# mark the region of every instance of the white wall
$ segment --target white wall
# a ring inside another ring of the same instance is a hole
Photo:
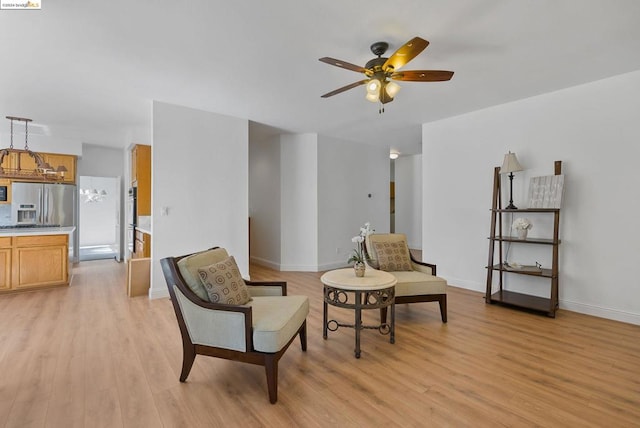
[[[407,234],[408,246],[413,249],[422,249],[422,155],[412,155],[410,156],[401,156],[395,160],[395,232]]]
[[[350,254],[355,247],[350,239],[359,233],[360,228],[368,221],[377,232],[384,233],[389,231],[389,180],[390,174],[389,149],[322,136],[318,140],[318,238],[318,270],[325,270],[346,266]]]
[[[128,167],[125,163],[125,150],[89,144],[82,144],[82,156],[78,159],[77,168],[77,177],[84,176],[89,176],[112,177],[117,179],[117,197],[115,208],[117,211],[117,221],[124,226],[119,227],[119,234],[116,239],[116,243],[119,247],[120,256],[121,260],[125,257],[126,241],[125,204],[128,186],[127,182],[128,178],[123,179]],[[86,231],[83,225],[83,211],[79,210],[78,238],[80,241],[84,239],[82,235],[86,233],[94,233]],[[86,240],[89,241],[93,240],[93,238]],[[79,245],[83,245],[81,241]]]
[[[281,180],[280,153],[280,136],[273,136],[262,140],[249,142],[249,213],[251,217],[251,244],[250,255],[251,261],[279,270],[281,261],[281,207],[280,186]]]
[[[120,180],[114,177],[101,177],[81,176],[79,179],[79,189],[95,189],[99,191],[105,190],[106,195],[102,200],[93,202],[87,202],[87,198],[83,195],[79,195],[79,219],[78,226],[79,243],[80,247],[99,245],[114,245],[119,242],[117,234],[120,230],[119,225],[119,203],[120,193],[118,188]]]
[[[281,138],[281,263],[281,270],[290,271],[313,271],[317,270],[318,250],[318,199],[317,195],[318,183],[318,138],[316,134],[281,135]]]
[[[80,141],[35,134],[33,127],[29,127],[28,145],[30,150],[36,152],[70,154],[79,156],[82,155],[83,145]],[[14,135],[13,144],[15,149],[25,149],[25,144],[24,123],[18,124],[18,122],[14,122]],[[8,147],[11,136],[10,132],[0,133],[0,141],[7,143],[2,144],[2,148]]]
[[[504,154],[509,150],[515,152],[526,171],[516,174],[514,181],[514,204],[522,208],[527,206],[526,196],[530,177],[553,174],[553,160],[562,160],[565,177],[565,197],[561,214],[560,277],[560,307],[613,319],[640,324],[640,288],[637,274],[633,269],[640,258],[640,228],[635,226],[640,208],[637,186],[640,181],[640,128],[637,121],[640,108],[640,71],[423,125],[423,207],[424,217],[423,240],[423,259],[437,262],[439,275],[447,278],[450,284],[483,291],[485,286],[493,167],[500,165]],[[531,232],[541,234],[549,232],[538,219]],[[516,287],[519,276],[509,282]]]
[[[212,113],[154,101],[153,106],[152,184],[152,282],[149,297],[160,297],[169,295],[159,262],[161,258],[180,255],[205,249],[214,246],[225,247],[235,258],[243,276],[248,277],[248,121]],[[168,208],[168,215],[161,215],[163,207]]]

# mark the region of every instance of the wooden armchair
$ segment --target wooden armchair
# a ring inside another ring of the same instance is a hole
[[[375,269],[387,270],[381,263],[398,256],[394,251],[402,253],[406,252],[406,263],[385,264],[392,266],[389,273],[395,276],[397,281],[395,288],[395,304],[406,303],[429,302],[438,301],[440,308],[442,323],[447,323],[447,298],[446,289],[447,283],[445,279],[436,276],[436,265],[417,261],[411,254],[406,243],[406,236],[402,234],[373,234],[368,236],[365,242],[365,249],[368,265]],[[386,322],[386,308],[382,308],[381,313],[382,323]]]
[[[245,281],[253,300],[244,305],[210,303],[198,276],[198,269],[222,261],[228,257],[226,250],[217,247],[206,251],[185,256],[164,258],[160,261],[180,330],[183,344],[183,361],[180,381],[185,383],[197,354],[204,355],[265,366],[270,403],[277,403],[277,390],[278,362],[298,334],[302,350],[307,350],[306,329],[306,319],[309,309],[308,297],[304,296],[287,296],[286,282],[263,282]]]

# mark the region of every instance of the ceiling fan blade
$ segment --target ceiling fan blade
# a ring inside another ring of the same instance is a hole
[[[335,90],[325,94],[320,97],[324,98],[327,98],[345,91],[356,87],[364,84],[370,80],[368,79],[363,79],[365,80],[358,81]]]
[[[390,77],[394,80],[407,81],[436,82],[434,81],[447,81],[451,79],[454,73],[453,71],[433,70],[408,70],[393,73]]]
[[[392,67],[394,71],[397,70],[409,62],[428,46],[429,42],[419,37],[415,37],[402,46],[383,64],[382,69],[386,71],[388,67]]]
[[[347,62],[332,58],[328,57],[324,57],[319,59],[319,61],[342,68],[350,70],[357,72],[366,73],[370,71],[360,66],[355,65]]]

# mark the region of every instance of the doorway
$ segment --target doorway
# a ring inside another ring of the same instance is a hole
[[[119,178],[113,177],[79,176],[79,219],[78,223],[79,245],[79,261],[107,259],[120,260],[120,190]]]

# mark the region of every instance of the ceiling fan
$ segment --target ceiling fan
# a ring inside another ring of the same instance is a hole
[[[402,81],[433,82],[450,80],[455,72],[439,70],[412,70],[400,71],[398,70],[414,58],[428,46],[429,42],[419,37],[415,37],[402,46],[388,58],[382,56],[387,50],[390,45],[386,42],[377,42],[372,44],[370,50],[378,57],[368,61],[364,67],[328,57],[319,58],[319,61],[342,68],[365,74],[366,78],[324,94],[321,98],[327,98],[362,85],[366,85],[367,94],[366,99],[372,102],[379,102],[385,104],[392,101],[401,87],[392,80]],[[385,110],[382,106],[380,113]]]

